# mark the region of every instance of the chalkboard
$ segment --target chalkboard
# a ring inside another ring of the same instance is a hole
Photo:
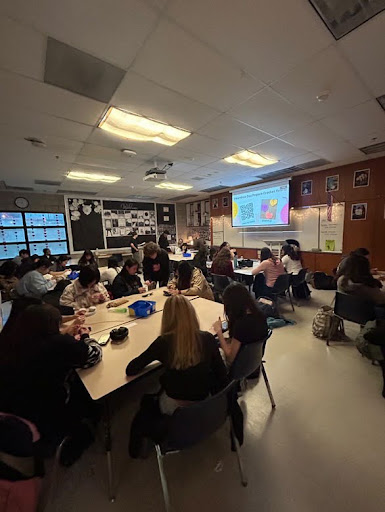
[[[93,250],[98,249],[103,249],[105,246],[102,220],[101,216],[102,210],[101,200],[97,200],[80,198],[67,198],[66,203],[70,229],[72,236],[72,245],[74,251],[81,251],[87,249]]]

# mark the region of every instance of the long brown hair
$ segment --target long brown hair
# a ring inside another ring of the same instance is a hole
[[[231,254],[230,249],[226,246],[221,249],[218,253],[213,262],[213,264],[219,271],[221,270],[225,270],[227,266],[229,261],[231,261]]]
[[[170,362],[171,367],[177,369],[185,369],[197,365],[201,360],[202,349],[199,331],[199,322],[195,311],[189,300],[182,295],[176,295],[168,298],[164,306],[161,328],[161,336],[170,336],[172,340],[172,344]]]
[[[260,261],[262,262],[270,258],[275,265],[279,262],[278,258],[276,258],[268,247],[265,247],[261,249],[260,256]]]

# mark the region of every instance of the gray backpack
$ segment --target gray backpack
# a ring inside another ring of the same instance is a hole
[[[319,308],[313,320],[312,327],[312,331],[314,336],[321,339],[338,340],[344,339],[345,335],[342,321],[335,315],[332,306],[324,305]]]

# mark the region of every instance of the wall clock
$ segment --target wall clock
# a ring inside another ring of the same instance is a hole
[[[14,203],[17,207],[21,209],[25,209],[28,208],[29,204],[29,202],[26,198],[22,197],[17,197],[16,199],[15,197]]]

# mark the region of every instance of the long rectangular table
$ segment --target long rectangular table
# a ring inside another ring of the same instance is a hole
[[[86,317],[85,325],[90,326],[92,335],[97,334],[96,339],[104,331],[108,329],[110,330],[117,326],[124,324],[126,322],[130,322],[135,320],[135,317],[131,317],[126,313],[120,313],[113,311],[117,308],[107,308],[108,302],[96,306],[96,310],[95,314]],[[156,302],[156,311],[162,311],[167,298],[169,298],[162,293],[168,288],[164,287],[161,287],[142,294],[137,294],[127,297],[128,301],[120,306],[116,309],[126,308],[130,305],[139,300],[147,300]],[[187,298],[190,300],[194,298],[193,296]]]
[[[147,318],[131,319],[126,319],[125,323],[121,323],[116,325],[125,325],[129,330],[129,337],[122,344],[113,344],[109,342],[103,349],[103,360],[92,368],[77,371],[81,380],[93,400],[104,400],[104,438],[107,461],[108,483],[108,493],[110,501],[115,501],[111,447],[111,423],[109,402],[108,398],[112,393],[153,369],[158,363],[150,365],[139,375],[127,377],[125,371],[127,364],[149,347],[160,333],[162,316],[159,303],[159,309]],[[219,317],[223,317],[223,305],[218,303],[201,298],[188,297],[197,313],[201,330],[210,331],[213,324]],[[101,335],[109,332],[111,326],[98,333]],[[104,311],[98,311],[99,315],[104,315]],[[163,296],[163,289],[158,290],[162,295],[159,299]],[[166,299],[164,296],[163,306]]]

